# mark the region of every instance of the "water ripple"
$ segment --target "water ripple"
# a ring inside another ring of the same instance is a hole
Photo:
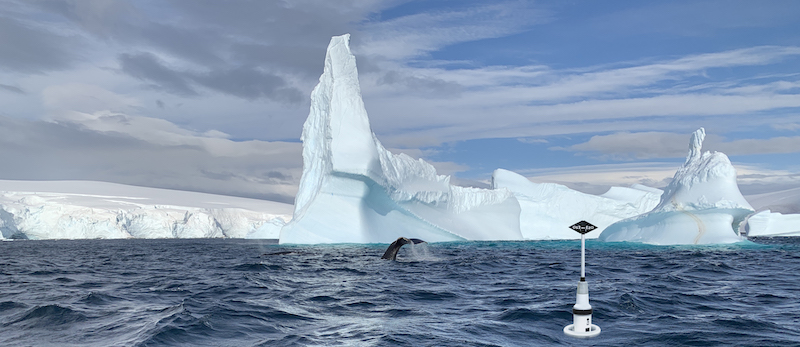
[[[800,291],[795,290],[800,265],[800,242],[796,239],[764,239],[754,243],[720,247],[666,247],[588,242],[587,269],[595,321],[604,332],[593,340],[573,340],[562,333],[563,326],[570,323],[579,268],[579,243],[574,241],[554,242],[500,242],[444,243],[402,248],[397,261],[379,260],[386,245],[280,246],[253,240],[132,240],[20,241],[0,243],[5,259],[0,267],[5,280],[0,283],[0,345],[123,346],[519,346],[590,344],[600,346],[639,345],[792,345],[800,341]]]

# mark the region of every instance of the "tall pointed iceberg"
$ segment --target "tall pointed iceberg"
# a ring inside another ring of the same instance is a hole
[[[705,136],[705,130],[701,128],[692,134],[689,147],[689,152],[685,162],[677,171],[672,181],[665,190],[658,205],[648,213],[612,224],[601,233],[599,239],[605,241],[628,241],[662,245],[731,243],[740,241],[739,225],[753,210],[738,189],[736,171],[725,154],[718,152],[701,152],[702,146]]]
[[[332,38],[327,51],[323,72],[317,85],[312,92],[310,112],[304,126],[302,135],[304,168],[295,204],[294,218],[281,229],[280,243],[388,243],[401,236],[419,238],[428,241],[485,240],[516,240],[522,238],[519,226],[520,207],[513,195],[507,189],[489,190],[449,185],[449,176],[438,175],[433,166],[422,160],[416,160],[404,154],[395,155],[384,148],[371,131],[368,116],[362,101],[355,58],[349,49],[349,34]]]

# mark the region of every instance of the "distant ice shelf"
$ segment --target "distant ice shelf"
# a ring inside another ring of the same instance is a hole
[[[19,238],[28,239],[196,238],[262,238],[277,239],[281,228],[291,217],[291,205],[268,201],[200,193],[130,186],[103,182],[79,181],[0,181],[0,235],[5,239]]]

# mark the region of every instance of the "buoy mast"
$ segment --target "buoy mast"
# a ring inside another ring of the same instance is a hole
[[[580,280],[577,287],[576,302],[572,309],[573,317],[573,324],[568,325],[563,329],[564,333],[570,336],[581,338],[587,338],[596,336],[600,334],[601,330],[599,326],[592,324],[592,308],[589,302],[588,284],[585,279],[585,234],[595,229],[595,226],[585,221],[582,221],[569,227],[581,234],[581,265]]]

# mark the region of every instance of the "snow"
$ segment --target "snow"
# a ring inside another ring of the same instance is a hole
[[[662,245],[685,244],[710,244],[739,242],[742,238],[738,233],[739,225],[754,210],[740,193],[736,180],[736,171],[725,154],[717,152],[701,152],[705,131],[703,127],[692,134],[687,158],[685,162],[677,171],[672,181],[665,190],[658,205],[650,212],[615,223],[602,232],[599,239],[606,241],[628,241]]]
[[[748,217],[746,228],[748,237],[769,236],[769,237],[778,236],[800,236],[800,214],[782,214],[768,210],[764,210]]]
[[[384,148],[371,130],[367,113],[361,97],[355,58],[349,49],[349,34],[332,38],[327,51],[323,73],[311,95],[311,108],[302,132],[304,166],[292,221],[281,229],[280,243],[388,243],[402,236],[422,239],[430,242],[466,240],[516,240],[522,238],[519,226],[520,206],[510,191],[504,189],[492,190],[451,186],[449,176],[438,175],[434,167],[423,160],[416,160],[405,154],[394,154]]]
[[[606,193],[600,196],[583,193],[555,183],[535,183],[516,173],[498,168],[492,175],[492,184],[495,189],[506,188],[512,192],[519,202],[521,208],[520,225],[522,236],[526,239],[538,240],[555,239],[580,239],[580,235],[568,227],[576,222],[586,220],[598,228],[586,234],[586,238],[597,238],[603,230],[614,222],[641,214],[652,209],[658,204],[661,193],[658,189],[637,185],[630,187],[613,187]]]
[[[291,205],[269,201],[173,190],[139,187],[103,182],[79,181],[15,181],[1,180],[0,185],[0,232],[3,238],[51,239],[122,238],[198,238],[221,237],[246,238],[278,238],[280,227],[290,219]]]

